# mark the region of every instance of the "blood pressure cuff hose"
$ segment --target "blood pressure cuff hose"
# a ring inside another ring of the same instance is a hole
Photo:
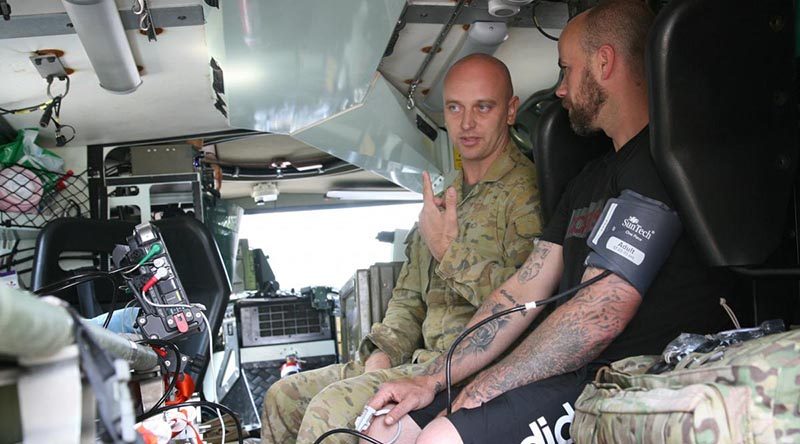
[[[592,250],[586,260],[586,265],[608,270],[623,278],[639,291],[640,295],[644,295],[669,255],[682,230],[682,226],[677,213],[661,202],[651,199],[629,190],[624,190],[618,198],[612,198],[608,200],[601,215],[587,240],[587,244]]]

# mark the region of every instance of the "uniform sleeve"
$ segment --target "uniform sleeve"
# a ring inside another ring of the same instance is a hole
[[[369,334],[363,338],[359,348],[359,358],[365,361],[370,354],[377,349],[386,353],[389,357],[393,366],[410,362],[413,352],[422,346],[422,325],[426,312],[426,306],[421,293],[420,271],[420,248],[424,247],[416,227],[408,235],[406,243],[406,261],[402,267],[388,304],[388,308],[382,321],[373,325]]]
[[[476,307],[482,305],[483,299],[515,273],[527,258],[533,248],[535,238],[541,234],[540,200],[535,178],[531,175],[520,182],[507,184],[513,191],[498,210],[497,226],[489,228],[484,236],[499,237],[500,248],[490,252],[483,248],[479,248],[465,240],[464,236],[460,236],[452,242],[436,269],[436,273],[454,290]],[[472,220],[473,225],[481,221]]]

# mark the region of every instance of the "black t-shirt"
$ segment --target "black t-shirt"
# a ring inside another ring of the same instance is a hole
[[[629,356],[644,354],[660,354],[667,343],[683,332],[706,334],[732,327],[718,299],[729,295],[731,278],[725,270],[712,268],[703,264],[698,252],[684,230],[655,280],[644,296],[638,311],[627,327],[597,359],[601,362],[610,362]],[[567,187],[552,218],[540,239],[563,246],[564,273],[560,285],[561,291],[579,285],[585,269],[584,262],[590,250],[585,241],[602,212],[607,199],[618,196],[626,188],[675,208],[656,171],[649,149],[649,132],[647,126],[617,152],[612,152],[588,164]]]

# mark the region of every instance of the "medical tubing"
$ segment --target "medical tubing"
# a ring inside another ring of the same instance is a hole
[[[369,442],[373,444],[384,444],[379,441],[365,434],[351,429],[341,428],[336,428],[328,431],[321,435],[315,440],[314,444],[319,444],[326,438],[331,435],[339,433],[343,433],[353,435]]]
[[[451,363],[452,357],[457,346],[464,338],[475,330],[488,323],[500,317],[513,313],[540,307],[556,301],[573,294],[595,283],[611,274],[611,271],[605,270],[601,274],[582,283],[572,288],[548,298],[513,307],[497,313],[483,319],[474,325],[466,329],[458,336],[450,347],[446,356],[445,371],[447,394],[447,416],[449,417],[452,413],[451,380]]]

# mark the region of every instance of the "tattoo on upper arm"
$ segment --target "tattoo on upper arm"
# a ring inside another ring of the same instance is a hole
[[[524,283],[529,281],[538,276],[544,264],[544,260],[551,253],[551,247],[549,243],[543,242],[539,242],[532,253],[520,269],[517,276],[519,283]]]

